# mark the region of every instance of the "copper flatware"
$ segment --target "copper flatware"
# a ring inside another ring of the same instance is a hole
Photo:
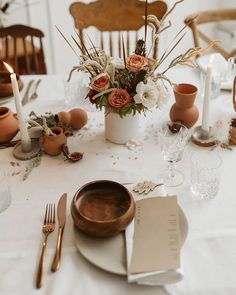
[[[44,240],[43,241],[40,259],[39,262],[37,275],[36,286],[37,288],[41,288],[42,286],[43,271],[45,258],[46,247],[48,235],[54,231],[55,225],[55,204],[47,204],[46,207],[45,215],[43,225]]]
[[[27,86],[27,88],[25,92],[24,96],[22,100],[22,104],[23,106],[29,102],[29,96],[30,90],[32,86],[32,85],[34,82],[34,80],[30,80]]]
[[[58,229],[58,233],[56,247],[55,253],[53,261],[51,268],[51,271],[55,272],[59,268],[61,255],[61,249],[63,232],[65,224],[66,218],[66,207],[67,195],[68,194],[64,193],[59,200],[57,208],[57,214],[59,225]]]
[[[37,98],[38,96],[37,90],[39,86],[39,84],[40,84],[42,80],[40,79],[38,80],[37,80],[35,84],[35,88],[34,91],[30,97],[29,101],[30,100],[33,100]]]

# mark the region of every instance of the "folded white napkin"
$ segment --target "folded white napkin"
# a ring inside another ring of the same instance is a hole
[[[156,271],[143,273],[134,275],[128,274],[128,282],[135,282],[139,284],[148,285],[154,285],[152,286],[159,285],[172,284],[177,282],[183,279],[183,274],[182,274],[180,269],[176,270],[170,270]],[[125,233],[126,245],[127,267],[128,270],[131,262],[133,247],[134,225],[134,220],[133,220],[126,229]],[[165,197],[166,193],[164,185],[162,185],[155,189],[155,196],[161,196]],[[146,196],[145,195],[145,199],[149,197],[154,197],[153,192]],[[139,196],[139,200],[141,199]]]

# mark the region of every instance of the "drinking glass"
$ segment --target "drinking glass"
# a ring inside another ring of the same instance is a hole
[[[10,206],[11,202],[10,182],[10,179],[8,171],[0,169],[0,212],[4,211],[6,209]]]
[[[219,189],[219,179],[220,169],[222,162],[220,156],[211,152],[198,152],[193,154],[191,158],[191,190],[194,199],[202,200],[201,199],[205,200],[214,198],[217,194]]]
[[[228,60],[228,80],[231,81],[233,80],[236,75],[236,57],[230,57]]]
[[[65,104],[68,106],[74,106],[77,104],[78,104],[79,99],[80,91],[79,87],[80,85],[79,81],[76,79],[71,79],[70,81],[64,80],[64,88],[65,100]]]
[[[160,127],[158,131],[159,141],[161,147],[161,151],[164,158],[164,160],[168,162],[168,169],[163,172],[162,177],[165,185],[173,187],[174,186],[178,186],[182,184],[184,180],[184,176],[183,173],[176,169],[176,163],[181,160],[183,155],[184,149],[189,139],[190,135],[188,128],[181,124],[169,122],[164,124]]]

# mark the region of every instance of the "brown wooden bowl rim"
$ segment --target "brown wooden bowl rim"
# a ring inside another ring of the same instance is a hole
[[[135,203],[132,195],[128,189],[126,187],[119,183],[114,181],[108,180],[96,180],[85,184],[76,192],[73,198],[71,206],[71,210],[73,210],[74,207],[75,212],[80,216],[86,220],[97,224],[108,224],[119,221],[119,220],[124,218],[132,209],[133,206],[135,206]],[[130,205],[123,215],[119,216],[119,217],[107,220],[100,220],[92,219],[83,214],[77,210],[76,205],[77,198],[79,194],[85,187],[93,184],[100,183],[100,182],[104,182],[112,184],[118,185],[126,191],[128,196],[130,200]]]

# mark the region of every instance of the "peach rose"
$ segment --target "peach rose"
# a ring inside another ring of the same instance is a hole
[[[102,73],[92,79],[92,81],[91,85],[90,85],[92,89],[98,92],[100,92],[104,91],[108,89],[110,85],[109,77],[106,73]]]
[[[137,55],[136,54],[129,56],[126,60],[126,66],[129,71],[133,72],[137,72],[143,69],[144,66],[147,65],[147,61],[146,58],[140,55]]]
[[[126,90],[122,89],[116,89],[109,94],[108,98],[108,102],[110,105],[111,106],[115,108],[119,108],[129,103],[132,99],[128,92]]]

